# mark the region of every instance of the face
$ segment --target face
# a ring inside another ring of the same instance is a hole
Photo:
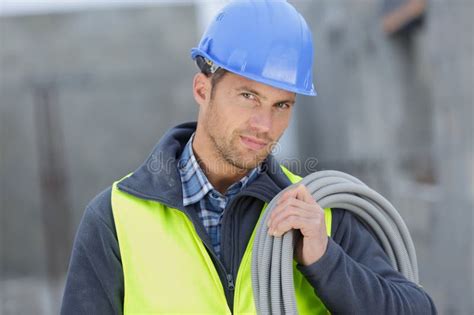
[[[282,135],[289,123],[293,106],[295,102],[295,94],[247,79],[232,73],[226,73],[214,88],[211,97],[210,88],[210,80],[200,73],[201,79],[209,81],[207,85],[207,97],[198,101],[200,107],[198,123],[203,129],[216,155],[232,166],[245,171],[251,170],[264,160]]]

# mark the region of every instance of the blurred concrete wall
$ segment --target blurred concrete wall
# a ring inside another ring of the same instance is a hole
[[[195,66],[189,58],[189,52],[197,40],[195,9],[192,5],[125,9],[99,10],[47,15],[6,17],[0,18],[0,63],[1,67],[0,106],[0,175],[1,193],[0,248],[1,270],[0,280],[5,280],[0,300],[0,314],[28,314],[37,309],[38,313],[51,314],[57,312],[58,296],[53,297],[55,305],[45,304],[41,279],[47,274],[48,258],[45,254],[45,238],[53,222],[44,222],[43,215],[44,207],[40,187],[39,140],[43,135],[38,135],[37,107],[44,106],[38,94],[45,92],[58,122],[56,131],[62,133],[62,153],[65,164],[70,209],[62,209],[70,214],[69,235],[55,235],[71,241],[87,203],[99,192],[116,180],[134,170],[148,155],[154,145],[168,128],[183,121],[194,120],[197,108],[190,92]],[[15,282],[6,280],[30,276],[33,281]],[[30,298],[26,303],[23,291],[29,292]],[[68,263],[67,258],[63,262],[65,272]],[[28,308],[30,304],[39,307]]]
[[[315,82],[319,95],[315,98],[302,98],[298,105],[296,116],[300,158],[317,157],[319,169],[338,169],[354,174],[391,200],[405,219],[414,240],[419,260],[421,284],[431,293],[441,314],[474,314],[473,285],[474,263],[473,258],[474,170],[473,86],[474,67],[473,28],[474,1],[430,1],[425,21],[421,28],[394,38],[388,37],[382,32],[380,11],[382,1],[343,1],[321,0],[308,2],[298,2],[297,6],[304,12],[313,31],[315,46]]]
[[[473,314],[473,211],[474,207],[473,98],[473,82],[472,1],[431,2],[425,25],[409,37],[387,38],[380,30],[380,1],[319,0],[315,1],[290,1],[302,11],[313,31],[315,46],[315,82],[319,95],[315,98],[299,97],[292,127],[284,139],[283,157],[297,157],[304,161],[311,157],[319,159],[318,169],[339,169],[356,175],[391,200],[403,216],[413,236],[419,257],[421,283],[433,296],[441,314]],[[196,9],[190,5],[167,7],[102,10],[33,16],[0,17],[0,314],[35,313],[51,314],[57,311],[62,282],[54,283],[51,298],[45,293],[44,280],[48,268],[45,254],[44,201],[41,197],[39,159],[40,146],[35,109],[45,104],[38,99],[45,93],[57,117],[61,138],[69,209],[64,209],[70,216],[68,237],[72,238],[87,203],[94,195],[139,165],[165,130],[182,121],[195,119],[196,110],[190,88],[195,67],[189,58],[189,50],[198,40]]]

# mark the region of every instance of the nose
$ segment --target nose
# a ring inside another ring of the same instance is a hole
[[[272,122],[272,115],[271,110],[266,109],[262,107],[258,108],[257,110],[252,116],[250,120],[250,125],[252,129],[259,133],[267,133],[271,130]]]

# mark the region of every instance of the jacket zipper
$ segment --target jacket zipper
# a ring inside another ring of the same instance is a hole
[[[223,285],[227,302],[229,302],[229,295],[233,299],[235,285],[232,273],[228,273],[225,267],[215,253],[212,247],[205,242],[202,235],[206,235],[206,230],[203,231],[202,224],[195,224],[196,231],[200,237],[203,244],[208,249],[208,253],[213,257],[213,261],[217,262],[217,266],[220,268],[215,268],[221,279],[222,284],[226,283],[226,285]],[[190,214],[187,213],[187,211],[182,210],[184,214],[188,217],[189,220],[193,223],[195,222]],[[231,305],[228,304],[231,314],[233,314],[233,306],[231,309]]]
[[[237,235],[233,235],[239,230],[234,228],[233,220],[237,220],[238,216],[235,214],[239,214],[234,212],[235,213],[230,213],[226,214],[231,218],[226,218],[226,222],[230,220],[230,227],[229,225],[230,233],[227,235],[230,235],[232,239],[231,240],[232,246],[229,266],[230,270],[230,274],[227,274],[227,284],[228,288],[231,292],[232,296],[232,309],[235,304],[235,295],[234,297],[235,282],[233,277],[234,271],[236,252],[238,251],[237,244]],[[257,198],[260,197],[248,192],[244,192],[236,195],[226,206],[224,211],[228,211],[232,207],[233,207],[239,198],[240,197],[249,196]],[[224,271],[225,268],[219,259],[218,262],[222,267]],[[237,275],[238,271],[236,269],[235,274]],[[223,219],[222,224],[226,223]],[[221,237],[221,241],[224,236],[223,234]],[[233,310],[230,311],[233,313]]]
[[[237,270],[234,274],[235,258],[236,257],[235,252],[238,250],[237,245],[237,241],[236,230],[234,226],[234,220],[237,220],[237,216],[233,214],[231,215],[230,226],[231,234],[230,234],[232,238],[231,241],[232,245],[231,250],[230,269],[231,275],[236,274],[237,276]],[[236,226],[237,222],[235,222]],[[232,301],[235,302],[235,301],[236,300]]]
[[[232,274],[227,274],[227,283],[228,287],[230,290],[234,290],[235,286]]]

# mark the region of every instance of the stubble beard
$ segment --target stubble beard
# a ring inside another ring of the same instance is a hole
[[[237,130],[233,131],[229,142],[226,138],[224,134],[213,128],[213,126],[219,125],[219,120],[216,114],[212,114],[212,108],[206,120],[206,124],[205,129],[215,149],[215,151],[219,158],[224,161],[229,165],[229,171],[235,171],[241,174],[245,174],[259,165],[267,157],[270,152],[268,146],[256,153],[251,159],[245,158],[244,159],[243,152],[238,148],[241,147],[240,139],[241,131]]]

